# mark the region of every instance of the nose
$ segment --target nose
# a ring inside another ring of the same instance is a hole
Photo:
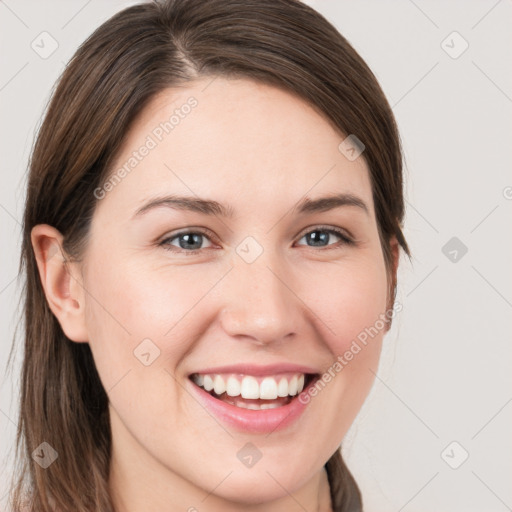
[[[220,319],[223,330],[230,336],[249,340],[253,343],[260,345],[279,344],[284,340],[288,340],[300,331],[307,315],[304,311],[304,304],[294,291],[297,285],[284,265],[278,265],[275,258],[264,257],[265,253],[256,261],[249,264],[242,260],[235,261],[234,267],[223,283],[224,287],[221,295],[223,303],[221,308]]]

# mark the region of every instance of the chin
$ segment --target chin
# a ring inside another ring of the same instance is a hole
[[[265,464],[262,459],[250,468],[236,465],[222,470],[215,468],[215,482],[203,487],[210,489],[217,487],[215,491],[216,495],[231,502],[249,505],[259,504],[284,498],[300,489],[315,473],[309,464],[300,464],[296,458],[290,457],[286,462],[282,459]],[[296,472],[300,467],[309,469],[308,473]]]

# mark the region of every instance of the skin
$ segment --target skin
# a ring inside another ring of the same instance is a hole
[[[118,511],[283,511],[330,511],[329,489],[324,464],[337,449],[371,389],[378,364],[384,329],[310,402],[300,419],[285,429],[268,435],[239,432],[211,416],[187,391],[189,374],[202,368],[237,363],[269,364],[287,362],[313,366],[319,373],[328,369],[364,328],[371,326],[388,307],[387,274],[377,229],[369,172],[363,156],[351,162],[337,149],[344,136],[306,102],[279,89],[244,79],[230,80],[221,77],[200,79],[181,89],[167,89],[154,98],[133,125],[113,168],[118,169],[158,126],[193,95],[199,103],[135,168],[97,204],[92,222],[89,243],[80,261],[65,261],[54,253],[62,251],[62,235],[50,225],[39,225],[33,228],[32,241],[48,303],[71,341],[89,343],[102,381],[109,397],[113,440],[112,470],[109,483]],[[192,195],[219,201],[235,210],[232,219],[161,207],[133,219],[134,212],[152,198],[167,194]],[[368,213],[352,205],[328,211],[297,215],[292,208],[306,195],[311,199],[342,192],[355,194],[367,204]],[[194,255],[169,251],[158,242],[168,239],[166,248],[181,249],[176,233],[187,228],[207,228],[215,237],[200,237]],[[355,245],[344,244],[336,234],[330,234],[321,246],[314,246],[306,235],[321,229],[338,226],[357,241]],[[148,367],[134,357],[133,350],[147,337],[160,349],[160,356]],[[250,265],[236,253],[236,247],[251,235],[264,252]],[[235,455],[249,441],[262,452],[262,458],[251,468],[245,467]],[[395,275],[398,256],[396,240],[391,240]]]

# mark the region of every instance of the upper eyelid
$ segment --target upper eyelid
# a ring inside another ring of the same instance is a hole
[[[214,240],[219,240],[214,233],[206,228],[197,228],[193,227],[191,228],[184,228],[175,233],[167,234],[160,239],[158,243],[162,243],[169,240],[173,239],[181,235],[188,234],[198,234],[212,238]]]
[[[321,231],[330,231],[334,232],[339,235],[344,234],[347,238],[354,239],[354,238],[350,232],[344,228],[325,225],[314,225],[304,229],[298,236],[301,238],[307,234],[311,232],[316,230]]]

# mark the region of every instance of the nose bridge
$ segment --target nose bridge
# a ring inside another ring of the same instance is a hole
[[[290,275],[277,252],[268,250],[263,251],[253,260],[255,248],[249,239],[247,247],[242,243],[237,249],[237,254],[234,258],[233,269],[224,284],[226,288],[223,292],[224,302],[222,306],[222,325],[227,334],[234,336],[246,336],[261,344],[266,344],[279,341],[290,334],[297,332],[301,315],[300,306],[301,302],[294,294]],[[252,252],[251,258],[246,257]]]

